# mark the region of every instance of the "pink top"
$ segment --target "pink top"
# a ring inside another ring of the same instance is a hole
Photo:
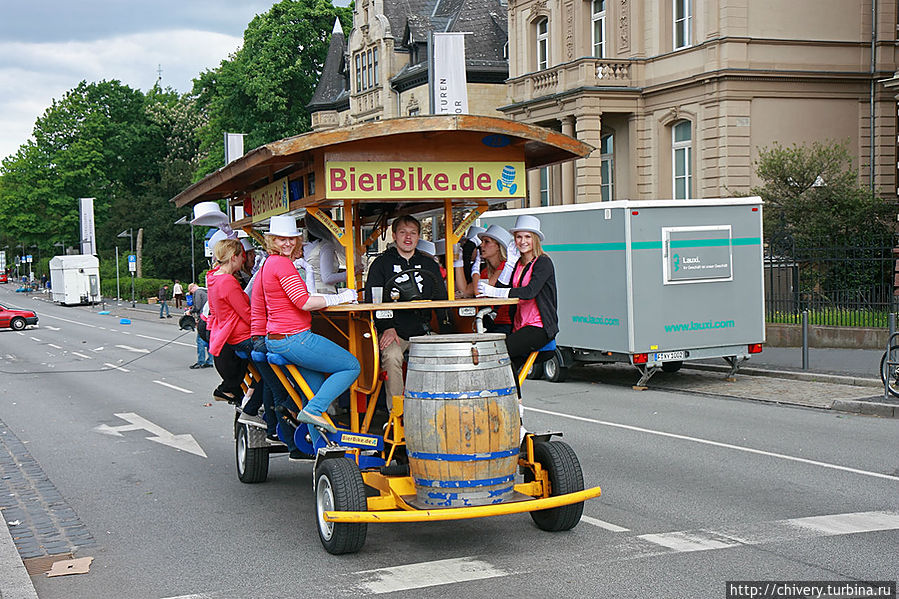
[[[516,331],[526,326],[532,326],[543,328],[543,324],[537,304],[536,299],[525,300],[520,298],[514,318],[513,330]],[[527,285],[530,281],[532,271],[529,267],[522,278],[522,272],[525,267],[519,262],[516,266],[512,279],[513,287],[522,287]]]
[[[511,324],[512,322],[510,316],[510,305],[502,305],[494,308],[497,315],[492,321],[496,324]],[[489,281],[489,273],[487,267],[485,265],[480,274],[481,280],[486,282]],[[505,266],[506,261],[502,261],[495,270],[501,272]]]
[[[224,273],[207,276],[208,294],[213,324],[210,333],[210,344],[209,351],[213,356],[218,356],[224,344],[235,344],[250,338],[250,307],[249,300],[234,276]]]
[[[288,258],[280,255],[272,255],[267,258],[263,264],[257,280],[252,289],[252,335],[261,335],[270,333],[285,334],[293,334],[308,330],[311,326],[311,315],[309,311],[301,309],[309,297],[306,287],[296,268]]]

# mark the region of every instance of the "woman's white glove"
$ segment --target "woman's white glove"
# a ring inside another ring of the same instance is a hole
[[[500,288],[490,285],[483,281],[478,282],[478,297],[508,298],[510,290],[510,288]]]
[[[498,282],[506,285],[510,282],[516,265],[520,257],[520,253],[513,239],[506,247],[507,255],[505,265],[498,278]]]
[[[328,302],[328,306],[351,303],[358,303],[357,297],[357,293],[355,289],[345,288],[334,294],[325,295],[326,301]]]
[[[470,273],[472,277],[477,276],[475,275],[480,275],[481,269],[481,256],[480,251],[476,251],[472,266]]]

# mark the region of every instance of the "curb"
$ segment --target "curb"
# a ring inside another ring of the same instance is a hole
[[[4,599],[37,599],[38,596],[30,577],[17,550],[11,535],[5,523],[3,521],[0,525],[0,596]]]
[[[883,384],[877,379],[820,373],[753,368],[741,368],[737,373],[749,376],[760,376],[812,382],[817,382],[875,388],[883,391]],[[872,401],[846,400],[838,399],[833,402],[829,409],[842,412],[888,418],[899,418],[899,405]],[[729,372],[731,367],[708,364],[685,364],[684,368],[704,371]],[[778,403],[789,405],[788,401],[779,400]]]

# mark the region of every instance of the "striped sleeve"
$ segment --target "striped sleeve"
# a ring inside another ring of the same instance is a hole
[[[309,295],[305,284],[302,279],[296,271],[292,273],[281,277],[280,280],[281,286],[288,297],[297,307],[302,309],[308,299]]]

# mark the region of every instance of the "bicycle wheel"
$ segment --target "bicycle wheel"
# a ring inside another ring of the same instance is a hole
[[[888,389],[892,396],[899,398],[899,365],[895,364],[888,364],[888,355],[892,356],[891,361],[895,362],[899,362],[899,345],[891,346],[889,353],[884,352],[881,359],[880,365],[881,381]]]

